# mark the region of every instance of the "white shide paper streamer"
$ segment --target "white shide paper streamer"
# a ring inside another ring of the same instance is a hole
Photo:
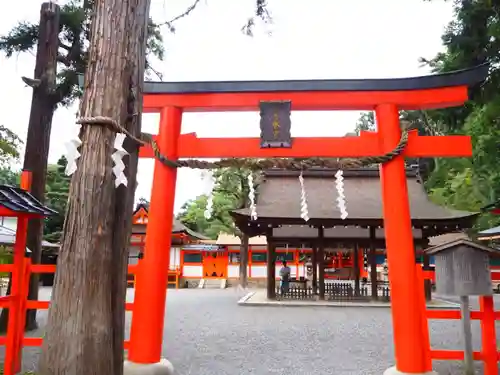
[[[126,175],[124,174],[125,166],[123,160],[124,156],[128,155],[128,152],[123,148],[123,144],[126,137],[126,135],[122,133],[117,133],[115,137],[114,145],[115,151],[111,157],[115,164],[113,168],[113,173],[115,176],[115,187],[117,188],[121,185],[127,186],[128,182]]]
[[[301,215],[300,215],[303,220],[307,222],[309,219],[309,215],[307,201],[306,193],[304,185],[304,180],[302,172],[299,176],[299,180],[301,191],[300,206],[301,204]]]
[[[343,172],[342,170],[338,170],[335,175],[336,179],[336,188],[338,196],[337,197],[337,207],[339,208],[340,214],[341,219],[344,220],[346,219],[348,215],[344,190],[344,183]]]
[[[252,173],[249,173],[248,177],[248,181],[249,189],[248,197],[250,204],[250,214],[251,220],[257,220],[258,216],[257,217],[257,212],[255,200],[255,195],[254,182]]]
[[[69,141],[65,143],[66,148],[67,152],[65,156],[67,160],[67,164],[65,170],[65,174],[70,177],[77,169],[77,160],[81,155],[78,150],[82,143],[81,139],[79,137],[81,126],[75,124],[70,127],[71,132],[71,136]]]
[[[202,179],[204,182],[204,191],[208,198],[206,206],[204,213],[204,217],[208,220],[211,219],[212,215],[213,205],[213,191],[215,183],[215,180],[211,171],[208,171],[204,170],[200,173],[202,173]]]

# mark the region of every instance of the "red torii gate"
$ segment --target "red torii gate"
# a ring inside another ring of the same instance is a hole
[[[357,157],[382,155],[394,148],[401,138],[399,110],[435,109],[463,105],[468,98],[468,88],[485,80],[488,70],[487,64],[470,69],[439,75],[398,79],[220,82],[145,82],[144,113],[160,113],[159,133],[155,138],[161,153],[171,160],[184,158],[297,157]],[[421,286],[417,282],[404,157],[469,157],[473,154],[469,136],[420,136],[412,131],[407,147],[402,155],[381,166],[382,197],[384,202],[384,222],[391,291],[396,367],[388,370],[386,374],[425,374],[431,371],[428,339],[425,335],[427,323],[419,294]],[[197,138],[196,134],[181,134],[182,113],[200,111],[257,111],[261,101],[291,101],[292,110],[375,110],[377,125],[377,133],[363,133],[358,137],[322,138],[294,138],[291,148],[260,148],[260,138]],[[177,171],[156,160],[144,256],[138,269],[131,334],[131,342],[128,359],[130,365],[151,365],[160,370],[171,235],[173,212]],[[145,147],[140,150],[140,157],[150,158],[154,156],[151,148]]]

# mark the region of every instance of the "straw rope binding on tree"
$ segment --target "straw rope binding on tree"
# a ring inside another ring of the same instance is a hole
[[[402,132],[401,137],[396,147],[392,150],[381,156],[339,159],[335,158],[268,158],[264,159],[242,158],[233,158],[223,159],[216,161],[206,161],[193,159],[181,160],[171,160],[164,156],[152,136],[143,132],[140,138],[136,137],[111,118],[102,116],[94,116],[96,117],[80,118],[76,121],[78,125],[105,126],[117,133],[122,133],[141,146],[150,145],[154,153],[156,159],[165,165],[172,168],[215,169],[231,167],[235,167],[253,170],[262,170],[275,168],[300,171],[314,168],[347,169],[359,168],[375,164],[382,164],[390,161],[401,154],[407,145],[408,141],[408,133],[411,128],[406,122],[402,123]]]

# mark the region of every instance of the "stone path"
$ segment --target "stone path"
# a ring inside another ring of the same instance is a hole
[[[381,375],[385,369],[393,364],[392,332],[390,310],[381,308],[329,308],[313,307],[289,308],[238,306],[237,301],[247,293],[231,289],[221,290],[169,290],[166,320],[164,354],[175,366],[178,375],[261,375],[274,374],[283,375]],[[431,346],[442,349],[460,349],[459,321],[431,321]],[[435,362],[435,369],[442,375],[461,374],[459,362]],[[26,348],[24,352],[24,366],[26,370],[33,369],[37,361],[39,348]],[[477,351],[480,346],[479,324],[474,322],[474,343]],[[46,312],[40,312],[39,321],[43,325],[46,318]],[[51,289],[44,289],[41,294],[47,299]],[[126,325],[130,326],[130,316],[128,312]],[[40,336],[41,332],[35,332],[32,336]],[[479,367],[477,374],[482,373]]]

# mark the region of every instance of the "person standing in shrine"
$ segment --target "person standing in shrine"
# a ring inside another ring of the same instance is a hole
[[[279,273],[281,280],[280,288],[281,292],[282,296],[283,295],[288,292],[289,288],[291,269],[287,266],[287,262],[283,260],[283,265]]]

